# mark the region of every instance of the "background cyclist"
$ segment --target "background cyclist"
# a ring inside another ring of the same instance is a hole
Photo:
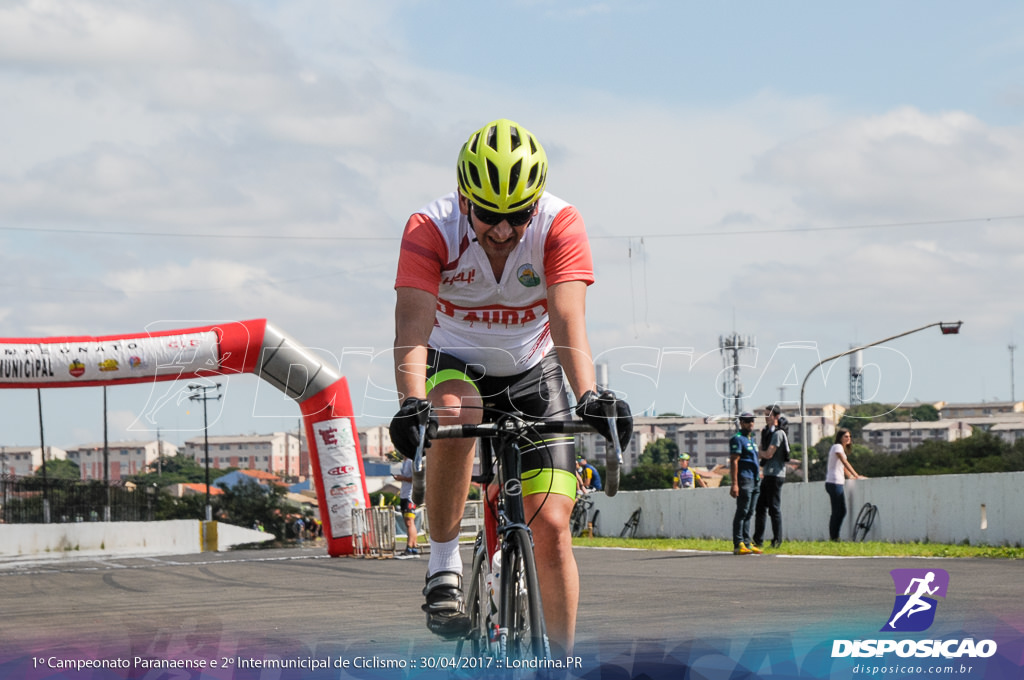
[[[600,475],[597,470],[593,465],[589,464],[586,458],[581,456],[577,458],[577,473],[579,480],[579,490],[585,492],[600,491],[604,488],[602,482]]]
[[[590,248],[581,216],[573,206],[545,191],[548,165],[544,149],[533,135],[513,121],[495,120],[472,134],[462,148],[457,161],[457,190],[432,202],[409,218],[403,236],[396,281],[395,372],[401,407],[390,425],[393,444],[406,456],[414,455],[421,416],[429,407],[440,424],[478,423],[485,404],[538,417],[571,416],[561,371],[578,402],[576,412],[607,437],[610,433],[605,416],[616,415],[623,446],[631,439],[632,421],[628,406],[609,392],[596,394],[594,367],[585,325],[585,290],[593,281]],[[569,520],[576,493],[573,438],[567,437],[523,449],[524,506],[531,521],[546,622],[554,654],[572,649],[579,592],[579,577],[572,550]],[[474,440],[445,439],[432,442],[427,468],[425,504],[430,512],[431,550],[424,593],[428,629],[447,638],[463,636],[469,627],[462,587],[462,561],[458,547],[459,529],[474,461]]]

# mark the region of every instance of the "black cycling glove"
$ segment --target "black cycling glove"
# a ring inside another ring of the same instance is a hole
[[[420,439],[420,425],[426,425],[424,449],[430,447],[430,437],[436,434],[438,423],[436,416],[432,415],[430,402],[424,399],[409,397],[403,401],[401,407],[392,420],[389,427],[390,437],[397,451],[407,458],[414,459]]]
[[[609,389],[598,394],[588,390],[580,399],[575,411],[580,418],[595,428],[597,432],[610,441],[611,433],[607,419],[611,417],[615,418],[620,447],[625,450],[631,438],[633,427],[633,420],[629,406],[626,402],[619,399]]]

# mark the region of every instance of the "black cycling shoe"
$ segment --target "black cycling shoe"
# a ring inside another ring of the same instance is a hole
[[[466,612],[461,575],[454,572],[439,572],[426,578],[426,585],[423,592],[427,602],[421,607],[427,613],[427,627],[433,633],[445,639],[452,640],[463,638],[468,634],[471,628],[471,620]]]

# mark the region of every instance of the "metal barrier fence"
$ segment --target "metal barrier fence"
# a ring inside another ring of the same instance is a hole
[[[0,477],[0,521],[13,524],[26,523],[36,524],[96,521],[152,521],[156,499],[147,490],[118,482],[113,482],[106,486],[103,482],[59,479],[44,479],[36,477]]]
[[[384,507],[352,508],[352,532],[354,557],[375,558],[395,557],[395,525],[393,508],[389,506]]]
[[[384,507],[356,508],[352,509],[353,556],[372,558],[394,557],[396,553],[396,536],[405,536],[404,520],[396,508],[389,506]],[[466,504],[460,527],[460,538],[474,537],[484,527],[484,507],[482,501],[470,501]],[[420,506],[416,511],[420,519],[421,542],[425,538],[424,533],[429,534],[429,523],[425,506]]]

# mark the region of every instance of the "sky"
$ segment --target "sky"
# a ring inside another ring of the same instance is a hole
[[[888,403],[1005,401],[1015,396],[1011,344],[1024,337],[1024,229],[1024,6],[1016,2],[709,3],[660,0],[479,3],[459,0],[349,2],[342,0],[127,2],[123,0],[7,0],[0,4],[0,335],[6,339],[116,335],[265,317],[346,375],[360,426],[385,425],[397,407],[391,360],[395,271],[400,235],[409,214],[455,188],[454,159],[469,134],[494,118],[512,118],[538,136],[551,161],[547,190],[579,207],[590,235],[597,281],[588,291],[588,327],[594,354],[609,367],[609,384],[639,413],[722,414],[721,337],[739,333],[757,347],[739,354],[745,409],[779,401],[795,412],[803,379],[825,357],[941,321],[964,321],[959,336],[929,328],[864,352],[864,398]],[[0,389],[0,445],[29,446],[40,442],[39,402],[46,444],[65,448],[103,440],[103,389]],[[177,443],[203,434],[203,416],[196,403],[164,398],[176,388],[162,384],[108,388],[107,427],[110,441],[161,438]],[[207,402],[210,434],[265,433],[298,427],[299,407],[253,375],[224,378],[220,401]],[[806,401],[848,403],[848,361],[843,357],[807,378]]]

